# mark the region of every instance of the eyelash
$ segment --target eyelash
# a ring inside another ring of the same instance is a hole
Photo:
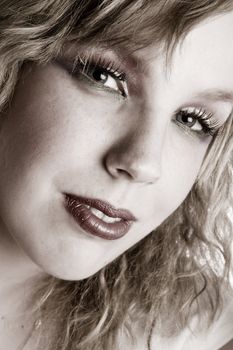
[[[71,75],[78,75],[79,78],[82,77],[92,85],[96,86],[103,90],[119,95],[124,98],[127,98],[128,94],[127,87],[127,81],[125,72],[111,60],[107,58],[103,57],[94,57],[82,56],[80,55],[69,70]],[[208,113],[202,108],[185,108],[180,110],[175,113],[175,119],[178,116],[189,118],[191,118],[195,121],[198,121],[202,127],[202,130],[194,130],[176,119],[172,121],[174,121],[190,133],[195,134],[199,136],[215,136],[219,132],[220,126],[218,121],[214,117],[212,113]],[[115,81],[119,90],[104,86],[102,83],[97,82],[94,78],[90,76],[90,73],[93,69],[93,73],[98,70],[104,74],[111,76]]]
[[[191,129],[191,132],[200,136],[204,136],[208,135],[213,137],[214,136],[219,132],[220,126],[219,122],[215,119],[212,113],[209,113],[202,108],[191,108],[185,108],[187,109],[182,109],[178,111],[175,113],[175,117],[179,116],[188,118],[192,118],[194,120],[194,124],[191,126],[195,125],[195,121],[199,122],[202,128],[202,130],[192,130],[191,127],[188,127],[183,124],[182,128],[183,127],[189,129],[189,132]],[[182,122],[176,120],[175,122],[181,124]]]
[[[96,57],[83,57],[79,56],[75,63],[74,63],[72,67],[71,74],[80,76],[81,75],[88,80],[88,82],[100,88],[116,94],[118,94],[125,98],[128,96],[126,84],[126,74],[112,61],[106,58],[100,57],[94,58]],[[92,74],[98,70],[102,73],[113,78],[118,86],[118,90],[105,86],[101,83],[97,82],[94,78],[90,76],[90,72],[93,71]]]

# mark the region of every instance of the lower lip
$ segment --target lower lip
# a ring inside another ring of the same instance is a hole
[[[87,206],[81,203],[77,206],[72,204],[72,200],[70,203],[68,196],[65,207],[68,211],[83,230],[92,235],[108,240],[115,240],[120,238],[124,236],[129,230],[132,224],[132,221],[122,219],[119,221],[111,223],[108,223],[95,216]]]

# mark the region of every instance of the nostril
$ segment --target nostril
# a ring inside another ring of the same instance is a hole
[[[119,168],[120,169],[116,169],[117,174],[120,176],[121,176],[121,175],[126,177],[130,179],[134,178],[133,177],[129,172],[123,169]]]
[[[111,175],[116,178],[124,178],[131,181],[149,184],[153,184],[157,181],[160,176],[159,177],[159,172],[154,169],[150,168],[137,166],[134,163],[134,166],[129,166],[125,169],[122,167],[112,167],[111,170]]]
[[[130,180],[133,179],[133,175],[131,173],[124,169],[116,166],[108,166],[107,169],[109,173],[110,173],[112,177],[117,178],[121,178],[123,177]]]
[[[141,152],[136,153],[134,148],[129,153],[129,149],[119,151],[119,149],[111,149],[104,158],[104,166],[106,170],[110,176],[116,179],[124,179],[128,181],[133,182],[148,184],[153,184],[157,181],[160,176],[161,169],[161,163],[160,158],[148,153],[139,151]]]

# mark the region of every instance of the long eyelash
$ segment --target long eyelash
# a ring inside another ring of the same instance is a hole
[[[126,73],[122,69],[120,64],[118,64],[113,60],[99,55],[91,54],[86,55],[84,54],[79,54],[73,61],[69,63],[67,68],[72,76],[85,77],[86,81],[88,81],[91,85],[95,85],[95,87],[101,90],[105,90],[113,94],[117,97],[118,96],[124,99],[128,97],[127,88],[127,82]],[[99,69],[110,76],[118,82],[119,82],[119,91],[106,87],[102,84],[95,81],[89,76],[88,71],[90,69]]]
[[[214,117],[212,113],[207,113],[204,109],[200,108],[198,110],[194,109],[193,111],[184,110],[181,112],[188,116],[190,116],[195,119],[199,121],[203,128],[203,133],[205,134],[209,134],[210,136],[214,136],[218,133],[220,128],[220,124]]]
[[[115,64],[116,63],[107,58],[103,57],[99,57],[89,56],[90,57],[80,55],[76,60],[74,63],[73,68],[74,70],[80,69],[84,75],[90,66],[91,67],[100,68],[110,75],[114,78],[120,81],[126,81],[126,76],[125,72],[122,71],[120,67]]]

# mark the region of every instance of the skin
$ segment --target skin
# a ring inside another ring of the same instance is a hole
[[[9,110],[5,115],[1,130],[0,161],[0,206],[2,250],[11,253],[15,271],[24,275],[43,272],[68,280],[77,280],[85,278],[95,273],[146,236],[166,219],[185,199],[195,180],[208,147],[212,139],[209,135],[202,137],[172,122],[176,110],[185,107],[199,107],[213,113],[221,126],[226,121],[232,109],[232,102],[202,94],[208,90],[219,89],[226,91],[232,89],[233,75],[233,12],[204,22],[189,33],[182,46],[178,45],[173,57],[170,69],[165,69],[165,55],[154,46],[142,50],[124,62],[127,70],[129,95],[125,100],[116,92],[98,88],[81,78],[71,77],[65,65],[57,61],[44,66],[26,65],[16,90]],[[86,234],[65,210],[63,193],[69,193],[106,200],[116,207],[130,210],[137,219],[126,236],[114,241],[108,241]],[[62,58],[63,63],[78,51],[78,47],[72,47]],[[104,54],[116,61],[116,54],[110,50]],[[108,80],[109,87],[115,91],[114,81]],[[6,253],[3,266],[10,264]],[[132,61],[140,61],[137,70]]]
[[[171,68],[166,71],[164,54],[153,46],[139,52],[125,64],[130,81],[128,98],[124,99],[117,93],[85,83],[83,79],[71,77],[64,65],[64,59],[68,60],[79,49],[73,47],[63,55],[63,65],[54,62],[43,67],[26,64],[9,109],[5,115],[1,126],[0,163],[1,180],[0,185],[0,312],[17,326],[6,330],[4,321],[0,325],[2,348],[17,348],[20,341],[24,341],[29,332],[32,322],[23,316],[24,328],[19,327],[22,317],[22,301],[26,299],[32,283],[24,283],[29,278],[48,273],[66,280],[77,280],[85,278],[93,274],[143,238],[166,219],[183,201],[191,189],[211,140],[211,136],[200,137],[173,123],[174,112],[182,107],[201,107],[213,113],[221,126],[226,121],[232,109],[232,101],[222,98],[215,100],[213,95],[202,94],[208,90],[219,89],[226,91],[232,90],[233,74],[233,13],[228,14],[202,23],[188,34],[182,46],[178,46],[173,56]],[[125,237],[115,241],[108,241],[88,235],[80,229],[64,208],[64,192],[106,200],[116,207],[130,210],[138,220]],[[169,345],[161,339],[160,349],[180,349],[184,343],[191,349],[196,349],[196,341],[189,343],[187,331]],[[216,334],[222,334],[222,327],[217,326],[217,333],[208,337],[208,345],[211,350],[229,340],[230,328],[227,336],[216,343]],[[111,51],[104,54],[116,61],[116,54]],[[110,80],[108,86],[115,89],[114,81]],[[137,70],[132,62],[138,60]]]

